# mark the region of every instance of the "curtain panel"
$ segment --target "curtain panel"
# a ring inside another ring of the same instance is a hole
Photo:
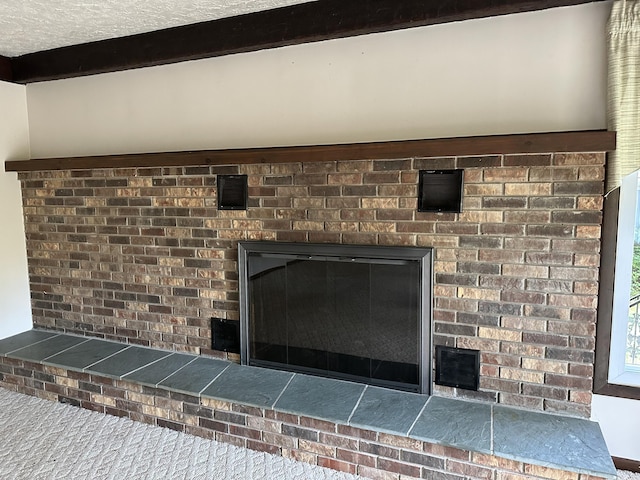
[[[607,192],[620,186],[622,178],[640,168],[640,2],[636,0],[615,0],[608,25],[608,94],[607,111],[608,129],[617,132],[617,149],[609,154],[607,166]]]

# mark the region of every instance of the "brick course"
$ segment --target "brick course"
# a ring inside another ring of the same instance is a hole
[[[593,359],[602,208],[604,153],[399,159],[367,161],[245,165],[218,167],[96,169],[89,171],[46,171],[21,173],[34,326],[167,349],[224,356],[211,350],[210,316],[238,320],[237,241],[250,240],[427,246],[434,247],[434,343],[482,350],[481,391],[476,393],[436,386],[436,392],[588,417]],[[417,171],[422,168],[465,168],[465,193],[462,214],[436,214],[416,211]],[[250,201],[248,211],[219,211],[216,207],[216,174],[248,174]]]

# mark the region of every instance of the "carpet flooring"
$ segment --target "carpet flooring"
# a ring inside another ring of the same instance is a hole
[[[636,473],[627,471],[618,471],[618,479],[621,480],[640,480],[640,473]]]
[[[126,479],[131,480],[163,479],[218,480],[284,479],[299,480],[354,480],[363,478],[259,452],[245,449],[170,430],[36,398],[0,389],[0,478],[4,480],[88,480]]]

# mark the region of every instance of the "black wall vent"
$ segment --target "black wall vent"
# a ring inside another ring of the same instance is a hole
[[[239,321],[229,320],[217,318],[212,318],[212,346],[213,350],[224,351],[230,353],[240,354],[240,326]]]
[[[435,384],[477,391],[479,386],[479,351],[441,346],[436,346],[436,373]]]
[[[462,211],[463,174],[463,169],[455,169],[453,170],[420,170],[419,175],[418,211],[425,212],[458,213]]]
[[[247,210],[248,190],[247,175],[217,175],[217,206],[218,210]]]

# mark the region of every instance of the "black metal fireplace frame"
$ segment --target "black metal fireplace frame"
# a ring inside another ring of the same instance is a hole
[[[420,263],[419,309],[420,315],[418,328],[419,342],[419,378],[418,393],[431,394],[432,376],[432,333],[433,271],[433,249],[429,247],[408,247],[365,245],[324,244],[257,241],[244,241],[238,243],[238,260],[240,307],[240,349],[241,363],[246,366],[251,364],[250,338],[249,299],[247,292],[249,283],[248,258],[251,254],[295,255],[305,259],[313,259],[334,258],[342,261],[366,259],[416,261]]]

